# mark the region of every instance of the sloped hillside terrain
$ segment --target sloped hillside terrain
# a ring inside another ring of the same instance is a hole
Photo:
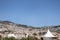
[[[19,33],[23,32],[27,33],[28,32],[33,33],[37,32],[35,33],[43,31],[47,31],[48,28],[51,30],[49,31],[56,32],[59,34],[60,34],[60,25],[56,26],[49,26],[41,27],[37,27],[29,26],[21,24],[17,24],[13,22],[7,21],[0,21],[0,33],[10,32],[14,33],[15,32],[19,32]]]

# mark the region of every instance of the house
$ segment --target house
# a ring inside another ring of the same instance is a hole
[[[15,34],[8,34],[8,37],[15,37],[16,38]]]

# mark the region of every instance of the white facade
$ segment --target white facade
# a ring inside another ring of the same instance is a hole
[[[15,38],[17,37],[13,34],[8,34],[8,37],[15,37]]]
[[[56,37],[53,35],[52,34],[49,30],[49,28],[47,32],[43,37]]]
[[[14,34],[8,34],[8,37],[13,37],[17,39],[19,39],[23,37],[25,37],[25,35],[20,34],[16,33]]]

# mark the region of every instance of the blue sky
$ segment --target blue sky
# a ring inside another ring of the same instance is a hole
[[[29,25],[38,27],[45,26],[56,25],[60,25],[60,0],[0,0],[0,20],[6,20],[4,21],[8,20],[6,21],[11,21],[16,23]]]

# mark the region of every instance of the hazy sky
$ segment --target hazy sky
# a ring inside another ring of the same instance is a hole
[[[55,25],[59,25],[60,23],[60,0],[0,0],[0,20],[6,20],[11,21],[17,23],[29,25],[38,27],[43,26]]]

